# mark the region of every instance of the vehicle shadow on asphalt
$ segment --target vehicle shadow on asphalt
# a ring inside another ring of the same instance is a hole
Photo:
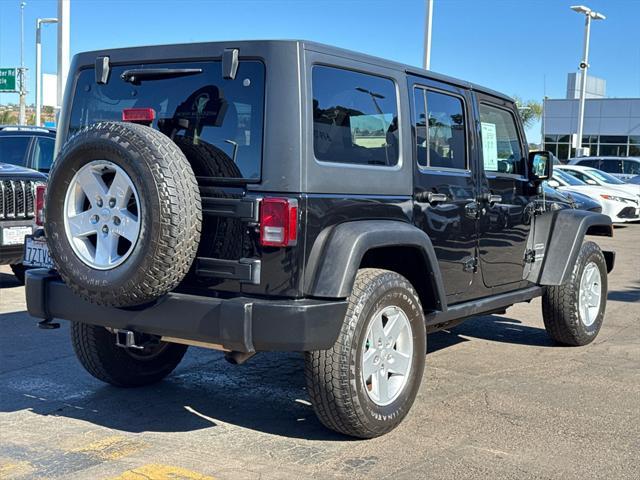
[[[629,287],[624,290],[611,290],[608,292],[607,299],[611,301],[615,301],[626,302],[631,303],[640,302],[640,281],[636,281],[633,286]]]
[[[12,288],[20,286],[20,285],[16,278],[13,274],[1,273],[0,274],[0,289],[7,288]]]
[[[282,437],[315,440],[347,441],[352,439],[332,432],[322,426],[315,416],[306,391],[303,356],[297,353],[261,353],[242,366],[229,365],[219,351],[192,348],[176,371],[164,381],[152,386],[132,389],[121,389],[106,385],[94,379],[82,369],[73,354],[66,321],[60,330],[42,331],[26,320],[26,312],[0,315],[0,323],[16,331],[17,338],[29,338],[33,348],[25,349],[14,343],[2,342],[0,361],[10,360],[12,366],[0,376],[0,412],[27,410],[40,415],[67,417],[112,429],[134,433],[147,432],[185,432],[207,429],[210,436],[248,429]],[[524,345],[553,346],[543,329],[522,325],[518,320],[497,316],[485,316],[471,320],[448,331],[429,334],[428,354],[475,338]]]
[[[543,347],[552,347],[556,345],[548,336],[544,328],[534,327],[522,324],[521,320],[495,315],[490,315],[470,319],[453,328],[433,333],[428,336],[427,349],[430,353],[474,339],[481,339],[496,342]]]

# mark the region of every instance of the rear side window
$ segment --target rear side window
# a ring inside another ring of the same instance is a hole
[[[50,171],[53,158],[54,146],[55,142],[53,138],[41,137],[36,137],[36,141],[34,151],[33,169],[46,173]]]
[[[314,147],[315,156],[319,161],[366,165],[393,166],[398,163],[399,151],[397,98],[395,85],[392,80],[380,77],[337,68],[322,66],[315,66],[312,72]]]
[[[0,136],[0,163],[5,163],[20,166],[26,166],[26,156],[31,138],[30,136]]]
[[[623,170],[622,169],[622,160],[602,159],[599,169],[603,171],[608,173],[621,174]]]
[[[482,145],[484,171],[512,174],[523,174],[523,156],[514,116],[510,111],[485,104],[480,104],[480,110]]]
[[[192,165],[197,176],[236,178],[259,180],[261,173],[265,68],[260,61],[240,61],[236,77],[232,80],[223,78],[221,61],[165,64],[113,66],[108,84],[96,84],[94,69],[83,70],[78,77],[69,124],[69,135],[83,127],[101,121],[121,121],[123,110],[129,108],[152,108],[156,113],[152,126],[171,138],[180,146]],[[125,82],[120,76],[127,70],[152,68],[175,69],[201,69],[200,73],[180,76],[142,79],[138,82]]]
[[[419,165],[423,167],[440,167],[460,169],[466,169],[466,133],[464,109],[462,99],[454,96],[421,88],[414,88],[415,116],[414,123],[415,127],[417,160]]]

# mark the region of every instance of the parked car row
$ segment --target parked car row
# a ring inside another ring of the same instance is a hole
[[[610,217],[614,223],[623,223],[632,221],[636,221],[640,219],[640,206],[639,197],[625,192],[600,185],[587,184],[569,173],[561,167],[557,167],[554,171],[553,176],[547,183],[550,187],[558,190],[564,193],[579,193],[585,195],[598,202],[602,208],[602,213]]]

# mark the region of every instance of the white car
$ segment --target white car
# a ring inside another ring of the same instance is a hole
[[[560,169],[586,183],[589,185],[599,185],[614,190],[625,192],[629,194],[635,195],[640,199],[640,186],[625,182],[607,173],[594,168],[575,165],[563,165],[554,167]]]
[[[640,220],[640,202],[637,196],[598,185],[591,185],[586,183],[558,168],[554,168],[553,175],[551,179],[547,182],[548,186],[555,188],[561,191],[572,191],[584,194],[599,202],[602,206],[602,213],[609,216],[613,223],[623,223],[636,221]]]

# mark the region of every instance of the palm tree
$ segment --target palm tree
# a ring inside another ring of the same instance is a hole
[[[514,99],[519,112],[523,123],[525,127],[530,127],[534,123],[541,118],[543,108],[541,103],[534,100],[529,100],[525,102],[518,96],[514,96]]]

